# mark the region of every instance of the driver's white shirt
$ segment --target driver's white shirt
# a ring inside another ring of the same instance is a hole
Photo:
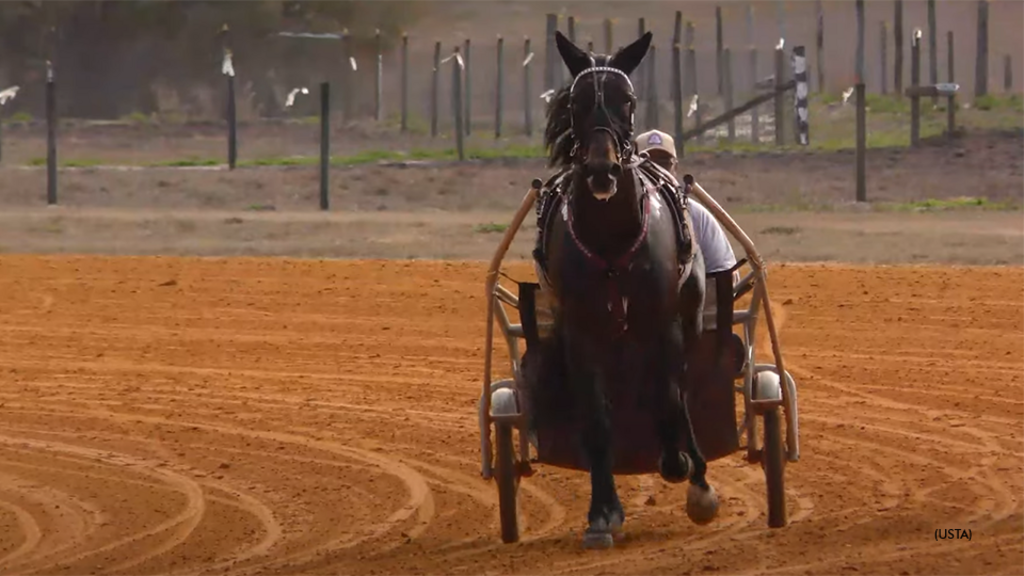
[[[688,206],[694,229],[694,233],[704,258],[706,273],[712,273],[730,269],[736,265],[736,259],[731,245],[724,231],[719,223],[709,211],[691,196]]]

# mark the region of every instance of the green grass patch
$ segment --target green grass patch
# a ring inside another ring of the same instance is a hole
[[[479,233],[501,233],[508,229],[508,224],[495,223],[491,222],[493,223],[480,224],[474,227],[474,232]]]
[[[997,210],[1004,211],[1021,209],[1021,206],[1006,201],[994,201],[986,198],[974,197],[958,197],[946,199],[929,199],[898,203],[881,203],[876,205],[876,210],[889,211],[915,211],[919,212],[926,211],[973,210]]]

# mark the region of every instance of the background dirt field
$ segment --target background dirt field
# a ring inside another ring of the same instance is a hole
[[[630,477],[619,482],[627,509],[627,539],[611,552],[585,554],[578,545],[586,508],[586,475],[542,467],[520,489],[524,542],[504,547],[498,540],[496,489],[478,477],[476,409],[482,365],[483,265],[458,262],[411,263],[260,259],[124,258],[0,256],[0,569],[5,573],[236,574],[371,573],[760,573],[1016,574],[1024,560],[1022,540],[1024,473],[1021,330],[1024,272],[1021,268],[776,266],[770,277],[789,368],[800,383],[802,460],[786,468],[790,526],[770,532],[766,526],[763,474],[736,455],[713,464],[709,476],[722,498],[721,516],[711,525],[697,528],[683,514],[684,490],[650,477]],[[934,541],[937,528],[971,529],[973,540]],[[525,279],[529,267],[515,264],[508,273]]]

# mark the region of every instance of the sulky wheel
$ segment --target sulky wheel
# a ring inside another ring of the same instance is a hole
[[[768,521],[769,527],[776,528],[785,526],[787,522],[784,479],[785,465],[785,448],[780,415],[780,408],[776,407],[766,411],[763,415],[764,443],[761,455],[761,460],[766,478],[768,509]]]
[[[497,480],[499,497],[499,510],[502,542],[507,543],[516,543],[519,539],[517,508],[517,492],[519,481],[512,432],[513,428],[511,424],[495,423],[496,449],[496,458],[495,475]]]

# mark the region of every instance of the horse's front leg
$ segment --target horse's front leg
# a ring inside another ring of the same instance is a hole
[[[613,546],[613,537],[621,528],[624,521],[624,512],[618,496],[612,471],[612,436],[610,408],[606,395],[606,372],[599,367],[600,357],[593,354],[594,350],[578,337],[568,337],[566,344],[568,378],[571,380],[582,423],[581,447],[588,463],[591,481],[591,501],[588,516],[588,527],[584,536],[584,546],[588,548],[607,548]]]

